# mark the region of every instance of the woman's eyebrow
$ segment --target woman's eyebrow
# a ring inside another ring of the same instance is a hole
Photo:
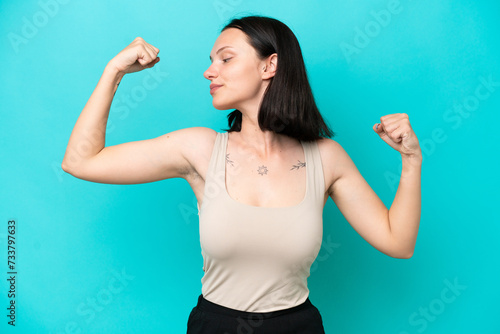
[[[229,48],[234,48],[231,46],[224,46],[220,48],[216,51],[216,55],[217,54],[224,49]],[[209,57],[210,61],[212,61],[212,57],[210,55]]]

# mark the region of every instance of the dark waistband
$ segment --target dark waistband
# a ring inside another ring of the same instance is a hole
[[[238,310],[230,308],[211,302],[204,298],[202,294],[199,295],[198,300],[197,308],[203,311],[215,313],[225,315],[232,317],[240,317],[244,319],[251,319],[255,320],[256,318],[265,319],[281,316],[309,308],[314,307],[308,297],[302,304],[286,309],[268,312],[250,312]]]

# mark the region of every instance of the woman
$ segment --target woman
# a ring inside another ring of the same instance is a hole
[[[142,183],[178,177],[187,180],[197,197],[200,220],[200,240],[204,261],[203,265],[202,292],[188,319],[188,333],[324,333],[321,314],[308,298],[307,278],[312,264],[320,249],[322,237],[322,211],[327,199],[331,197],[352,227],[368,242],[381,252],[396,258],[410,258],[413,254],[420,218],[420,176],[422,156],[418,141],[405,113],[383,116],[372,129],[389,145],[401,153],[403,166],[399,188],[389,211],[365,181],[348,155],[338,143],[328,138],[333,135],[318,111],[309,85],[299,44],[293,32],[280,21],[268,17],[250,16],[233,20],[223,28],[210,53],[211,64],[204,74],[209,81],[214,107],[220,110],[235,109],[228,117],[230,130],[220,133],[205,127],[192,127],[171,132],[156,138],[105,147],[105,129],[111,103],[119,83],[125,74],[153,67],[159,60],[159,50],[138,37],[108,63],[100,80],[78,119],[70,138],[62,166],[65,171],[81,179],[103,183],[123,184]]]

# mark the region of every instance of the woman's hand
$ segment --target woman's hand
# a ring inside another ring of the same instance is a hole
[[[159,62],[160,58],[158,57],[159,49],[144,41],[141,37],[136,37],[134,41],[114,57],[107,65],[114,67],[119,73],[125,74],[140,71],[144,69],[153,67],[157,63]]]
[[[381,122],[374,125],[373,128],[376,133],[388,144],[393,148],[401,153],[402,157],[417,157],[421,159],[422,155],[419,143],[417,137],[410,124],[408,115],[404,113],[398,113],[382,116],[380,119]]]

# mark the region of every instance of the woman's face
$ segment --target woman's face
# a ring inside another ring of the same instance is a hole
[[[205,78],[211,81],[211,84],[220,85],[222,86],[209,92],[213,98],[213,106],[219,110],[236,109],[240,110],[259,104],[261,96],[265,90],[262,74],[265,61],[259,59],[255,50],[247,41],[245,33],[238,29],[234,28],[228,28],[221,33],[215,42],[210,55],[210,59],[212,63],[204,73]]]

